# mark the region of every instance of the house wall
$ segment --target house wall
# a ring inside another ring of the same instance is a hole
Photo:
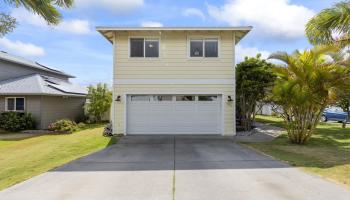
[[[86,99],[83,97],[64,97],[46,96],[42,96],[41,103],[42,101],[41,108],[41,127],[42,129],[46,129],[50,123],[60,119],[67,119],[76,120],[76,118],[83,114],[84,110],[83,111],[83,106],[85,102]]]
[[[39,96],[26,96],[16,95],[16,97],[24,97],[25,99],[25,111],[32,114],[36,121],[36,124],[37,128],[40,128],[41,122],[41,97]],[[0,113],[5,112],[5,98],[8,97],[14,97],[12,96],[0,96]]]
[[[72,97],[64,98],[60,96],[21,96],[17,95],[17,97],[25,97],[25,111],[32,114],[35,119],[37,123],[37,129],[47,129],[48,125],[53,122],[60,119],[69,119],[74,120],[82,114],[83,114],[83,106],[85,102],[85,97]],[[5,96],[0,96],[0,113],[5,111]],[[6,96],[7,97],[11,96]]]
[[[224,135],[235,135],[235,106],[234,102],[227,102],[227,97],[230,96],[235,100],[235,88],[234,79],[235,75],[234,66],[234,32],[230,31],[213,31],[209,32],[203,31],[180,31],[172,32],[167,31],[159,32],[132,31],[130,32],[115,32],[114,45],[114,97],[121,95],[124,99],[126,94],[146,93],[153,94],[161,93],[176,94],[206,93],[223,94],[224,104]],[[139,37],[160,38],[160,58],[129,58],[129,37]],[[189,58],[188,53],[189,49],[188,38],[203,37],[208,38],[219,38],[219,58]],[[125,99],[120,102],[114,101],[113,120],[115,133],[124,133],[125,125]]]
[[[48,72],[41,70],[28,67],[25,67],[15,63],[9,62],[2,60],[0,60],[0,81],[9,79],[22,76],[28,75],[36,73],[44,75],[46,75],[58,78],[65,80],[68,80],[68,78],[64,76],[61,76],[57,74]]]

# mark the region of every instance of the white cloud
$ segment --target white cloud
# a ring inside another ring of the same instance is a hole
[[[45,52],[43,48],[30,43],[26,43],[16,40],[17,41],[12,41],[4,37],[5,38],[0,38],[0,46],[1,46],[7,50],[14,53],[25,56],[41,56],[45,55]]]
[[[290,0],[229,0],[227,3],[220,7],[208,5],[208,9],[209,15],[218,20],[234,26],[237,25],[253,25],[259,30],[266,34],[269,34],[275,36],[281,36],[287,38],[295,38],[304,36],[304,26],[309,19],[315,14],[313,10],[307,8],[301,5],[292,4]]]
[[[61,31],[74,33],[75,34],[87,34],[91,33],[90,25],[89,21],[85,20],[73,19],[74,20],[62,21],[56,28],[56,29]]]
[[[49,26],[45,20],[43,18],[36,14],[31,13],[26,10],[22,8],[18,8],[20,9],[14,9],[11,14],[14,17],[21,23],[24,23],[40,27],[56,30],[63,32],[66,32],[76,34],[88,34],[92,32],[91,27],[89,21],[85,20],[77,19],[64,20],[59,24],[55,26]]]
[[[144,5],[144,1],[142,0],[76,0],[75,2],[75,6],[78,7],[88,7],[95,8],[97,7],[106,9],[117,12],[121,12],[123,13],[131,11]]]
[[[236,59],[237,63],[243,61],[245,57],[257,57],[255,56],[259,53],[261,54],[261,58],[266,59],[268,58],[271,53],[269,51],[259,50],[258,48],[254,47],[244,47],[238,44],[237,46],[236,44]]]
[[[188,17],[191,16],[195,16],[201,18],[203,20],[205,20],[205,16],[201,10],[194,8],[188,8],[183,11],[183,15]]]
[[[143,27],[163,27],[163,24],[159,22],[151,21],[145,21],[147,22],[142,22],[141,25]]]

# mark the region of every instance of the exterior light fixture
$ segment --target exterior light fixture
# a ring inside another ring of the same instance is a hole
[[[121,97],[122,96],[118,95],[115,101],[121,102],[119,101],[121,101]]]
[[[228,102],[232,102],[233,100],[230,95],[229,97],[228,95]]]

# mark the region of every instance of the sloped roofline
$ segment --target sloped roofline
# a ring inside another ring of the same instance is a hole
[[[68,78],[77,78],[74,76],[61,71],[51,68],[37,62],[26,59],[25,58],[10,54],[6,52],[2,51],[0,53],[0,60],[3,60],[9,62],[18,64],[22,66],[28,67],[44,71],[56,74],[67,77]],[[5,54],[7,57],[1,56]]]

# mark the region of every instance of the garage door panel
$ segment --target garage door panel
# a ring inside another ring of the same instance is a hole
[[[175,101],[175,96],[172,101],[161,101],[153,100],[152,95],[149,95],[149,98],[145,97],[148,95],[143,95],[143,97],[135,98],[135,99],[140,101],[130,101],[130,98],[127,98],[127,133],[130,134],[221,134],[221,99],[220,95],[216,101],[198,101],[198,97],[189,101]],[[140,100],[149,99],[151,101],[142,101]]]

